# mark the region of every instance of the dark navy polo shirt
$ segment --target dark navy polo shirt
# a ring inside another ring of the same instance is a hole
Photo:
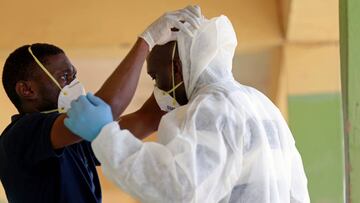
[[[54,150],[51,145],[50,134],[53,123],[60,114],[54,113],[49,114],[37,113],[12,116],[12,123],[5,129],[0,138],[0,178],[6,193],[9,203],[16,203],[96,203],[101,202],[101,191],[98,177],[95,166],[99,164],[94,155],[89,142],[85,141],[65,147],[59,150]]]

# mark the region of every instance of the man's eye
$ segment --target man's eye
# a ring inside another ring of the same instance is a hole
[[[67,81],[68,77],[68,74],[66,73],[64,74],[60,77],[61,80],[66,81]]]

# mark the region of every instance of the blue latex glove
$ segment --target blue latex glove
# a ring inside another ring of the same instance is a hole
[[[64,121],[65,126],[72,132],[77,135],[88,141],[93,141],[97,136],[101,130],[103,126],[113,121],[111,107],[101,99],[97,97],[90,93],[85,96],[81,96],[75,101],[71,102],[71,108],[67,112],[67,117]]]

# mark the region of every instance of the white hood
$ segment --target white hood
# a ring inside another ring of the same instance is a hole
[[[179,53],[182,64],[184,83],[189,100],[198,89],[209,84],[232,78],[232,61],[237,43],[236,35],[232,25],[228,18],[225,16],[221,16],[209,20],[205,19],[193,37],[190,36],[185,33],[180,32],[177,37]]]

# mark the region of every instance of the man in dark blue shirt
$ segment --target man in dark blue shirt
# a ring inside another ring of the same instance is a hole
[[[30,45],[26,45],[14,51],[7,59],[4,66],[2,79],[5,91],[12,102],[20,113],[12,117],[12,122],[3,132],[0,138],[0,178],[6,193],[9,202],[20,203],[24,202],[29,203],[51,203],[55,202],[68,203],[94,203],[101,202],[101,190],[96,168],[99,164],[92,151],[90,143],[81,139],[67,130],[63,123],[66,114],[45,112],[58,108],[58,98],[60,91],[53,82],[38,66],[28,51]],[[149,51],[147,43],[139,37],[132,50],[96,94],[110,104],[115,118],[119,117],[129,103],[135,91],[142,65]],[[35,44],[30,46],[34,55],[54,78],[62,88],[72,82],[76,77],[76,71],[64,52],[58,47],[47,44]],[[148,101],[139,111],[123,117],[124,126],[137,124],[141,126],[141,122],[135,122],[139,116],[148,117],[147,121],[156,127],[161,117],[155,118],[148,111],[157,107],[155,99],[152,95]]]
[[[96,171],[95,165],[99,165],[88,142],[84,141],[56,150],[52,148],[49,134],[53,123],[60,114],[54,113],[49,114],[37,113],[18,115],[12,117],[12,123],[5,130],[0,138],[0,174],[3,185],[6,190],[9,202],[101,202],[101,193],[99,180]]]

